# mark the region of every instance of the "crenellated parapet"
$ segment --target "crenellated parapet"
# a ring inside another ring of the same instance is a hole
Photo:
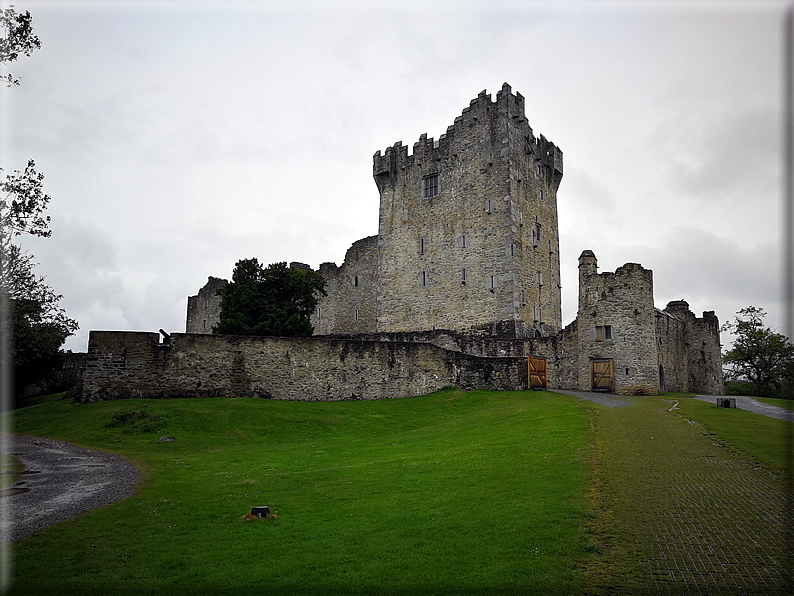
[[[422,134],[409,153],[409,147],[400,141],[382,151],[377,151],[373,157],[373,175],[381,192],[385,183],[393,182],[396,173],[418,164],[440,160],[447,157],[457,137],[466,136],[472,128],[487,120],[500,118],[510,123],[522,141],[522,151],[540,166],[542,174],[547,178],[549,184],[556,190],[561,180],[563,173],[562,151],[542,135],[535,136],[527,120],[525,112],[525,98],[519,93],[512,94],[510,85],[504,83],[495,100],[484,90],[477,95],[439,138],[427,137],[426,133]],[[489,162],[506,156],[506,153],[490,151]]]

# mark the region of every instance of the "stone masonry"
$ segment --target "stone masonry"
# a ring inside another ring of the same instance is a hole
[[[562,330],[557,195],[563,172],[561,150],[527,124],[524,97],[504,84],[494,100],[483,90],[437,140],[422,134],[411,150],[400,142],[373,156],[373,174],[380,198],[378,234],[354,242],[341,265],[323,263],[319,269],[327,281],[326,292],[312,318],[316,336],[308,339],[260,338],[225,338],[208,335],[217,322],[220,305],[216,291],[226,280],[210,277],[206,286],[188,300],[186,334],[174,334],[169,345],[129,334],[91,335],[86,373],[84,399],[130,393],[155,396],[152,378],[174,395],[257,394],[289,399],[344,399],[407,394],[446,384],[509,388],[520,378],[526,387],[526,356],[546,358],[549,387],[629,393],[665,390],[722,394],[722,378],[718,320],[712,311],[696,318],[685,301],[671,302],[663,311],[653,306],[653,272],[631,262],[612,272],[599,273],[594,252],[585,249],[579,260],[579,305],[577,319]],[[276,377],[290,380],[309,394],[277,387]],[[384,353],[399,354],[402,369],[382,364],[395,361]],[[113,390],[112,370],[126,380]],[[400,387],[397,370],[413,378]],[[482,375],[488,361],[499,376]],[[137,386],[136,375],[145,375],[150,380]]]

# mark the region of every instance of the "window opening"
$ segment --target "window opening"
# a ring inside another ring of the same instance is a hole
[[[541,271],[537,271],[537,281],[539,286],[543,286],[543,275]]]
[[[436,197],[439,193],[439,177],[437,173],[432,175],[428,176],[423,179],[423,197],[427,198]]]
[[[606,325],[602,326],[595,326],[595,341],[599,342],[612,339],[612,330],[610,325]]]
[[[462,285],[463,284],[465,284],[467,280],[467,272],[465,268],[462,268],[460,277]]]
[[[353,281],[353,285],[354,287],[358,287],[359,283],[359,280],[358,275],[354,275],[352,281]]]

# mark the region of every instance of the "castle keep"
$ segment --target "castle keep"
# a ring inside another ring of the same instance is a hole
[[[400,142],[373,156],[373,174],[380,196],[378,234],[354,242],[341,265],[321,263],[327,293],[312,318],[316,336],[302,339],[248,338],[209,335],[220,314],[216,289],[227,282],[213,276],[197,295],[188,298],[186,334],[169,335],[91,332],[83,399],[168,396],[255,395],[285,399],[335,399],[399,397],[451,385],[500,389],[519,389],[540,384],[555,388],[641,393],[663,390],[722,394],[722,379],[718,320],[712,311],[696,318],[685,301],[670,302],[664,310],[653,307],[653,272],[631,262],[612,272],[598,273],[596,254],[586,249],[579,258],[579,316],[562,329],[557,194],[563,173],[562,151],[528,125],[523,96],[504,84],[494,100],[483,90],[437,140],[422,134],[411,150]]]

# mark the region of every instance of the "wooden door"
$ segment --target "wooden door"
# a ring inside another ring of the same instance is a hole
[[[547,359],[544,357],[533,356],[531,354],[528,358],[528,369],[529,389],[547,389]]]
[[[612,392],[614,389],[614,364],[612,359],[591,360],[592,380],[592,386],[591,391],[597,391]]]

